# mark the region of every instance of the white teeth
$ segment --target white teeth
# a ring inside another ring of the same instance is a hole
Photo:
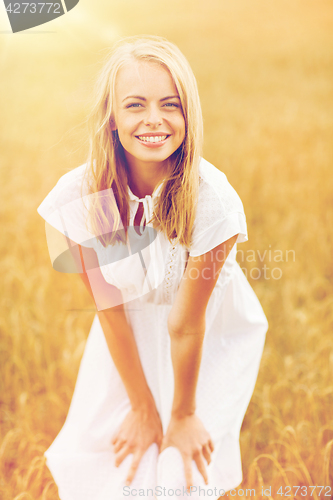
[[[148,142],[152,142],[150,143],[156,142],[160,142],[166,139],[168,137],[165,135],[161,136],[138,136],[141,141]]]

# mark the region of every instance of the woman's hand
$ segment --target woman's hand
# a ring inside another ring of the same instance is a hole
[[[204,427],[200,419],[194,413],[193,415],[178,417],[172,416],[166,433],[163,439],[160,453],[166,448],[170,446],[176,447],[180,452],[183,459],[187,488],[193,487],[192,466],[192,459],[196,462],[197,468],[203,477],[206,484],[208,484],[208,479],[204,459],[205,458],[208,464],[211,462],[211,454],[214,450],[213,442],[209,434]]]
[[[157,443],[159,449],[164,435],[160,418],[155,405],[148,408],[131,410],[127,415],[117,432],[113,436],[111,442],[116,455],[115,462],[116,468],[120,465],[128,454],[133,453],[133,460],[125,483],[129,485],[133,479],[142,457],[152,443]]]

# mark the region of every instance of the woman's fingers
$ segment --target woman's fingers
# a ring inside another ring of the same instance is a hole
[[[115,466],[118,467],[123,461],[130,452],[131,454],[131,452],[128,446],[125,444],[120,451],[116,454],[115,461]]]
[[[197,467],[202,476],[204,480],[206,485],[208,484],[208,477],[205,465],[204,460],[202,453],[197,453],[194,457]]]
[[[185,477],[188,490],[192,485],[193,487],[192,465],[192,461],[190,457],[186,456],[185,457],[183,456],[184,467]]]
[[[116,453],[123,447],[126,442],[126,441],[119,439],[115,442],[115,443],[113,447],[114,454],[115,453]]]
[[[129,485],[132,481],[134,477],[140,462],[142,455],[141,453],[136,453],[138,454],[134,454],[131,466],[129,470],[128,475],[126,480],[126,484]]]
[[[214,450],[214,445],[212,440],[210,438],[208,442],[208,443],[211,450],[212,453]]]
[[[111,444],[113,444],[113,446],[116,442],[118,438],[118,429],[113,435],[111,439]]]
[[[209,465],[211,461],[211,450],[209,444],[203,446],[202,452],[204,457]]]

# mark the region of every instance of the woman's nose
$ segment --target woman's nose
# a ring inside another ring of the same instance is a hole
[[[146,113],[144,118],[144,122],[146,125],[155,126],[159,125],[162,123],[162,119],[160,110],[159,110],[158,106],[149,106]]]

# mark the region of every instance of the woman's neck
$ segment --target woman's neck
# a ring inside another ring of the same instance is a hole
[[[146,162],[142,163],[137,160],[135,162],[129,161],[126,157],[128,168],[128,180],[129,186],[134,195],[143,198],[147,195],[152,195],[152,194],[156,187],[166,176],[166,166],[163,162],[157,164],[153,163],[150,164]]]

